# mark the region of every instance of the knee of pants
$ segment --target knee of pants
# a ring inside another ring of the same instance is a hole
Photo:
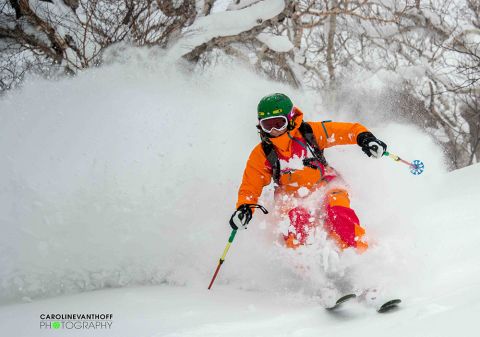
[[[367,249],[368,245],[366,242],[362,241],[365,231],[363,227],[361,227],[360,222],[354,210],[350,208],[350,201],[348,193],[345,189],[333,189],[327,192],[326,201],[326,206],[327,214],[326,225],[330,232],[330,236],[335,239],[342,249],[349,247],[356,247],[358,250],[363,251]]]
[[[340,206],[350,208],[350,201],[348,192],[344,189],[332,189],[327,192],[326,197],[326,204],[332,207],[335,206]]]
[[[290,222],[290,227],[287,235],[284,235],[284,239],[288,248],[296,248],[301,245],[305,244],[309,235],[309,231],[314,225],[313,219],[309,211],[303,207],[299,206],[290,210],[288,214]]]

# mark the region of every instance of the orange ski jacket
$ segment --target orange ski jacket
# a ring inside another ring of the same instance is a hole
[[[295,111],[294,121],[295,125],[293,129],[278,137],[270,139],[273,144],[280,161],[281,174],[279,184],[276,189],[292,195],[303,187],[311,190],[327,178],[325,168],[317,169],[303,165],[302,159],[307,157],[307,151],[303,145],[305,141],[298,129],[303,120],[303,114],[298,108],[294,107]],[[269,185],[272,179],[272,169],[260,142],[252,151],[248,159],[239,190],[236,208],[243,204],[256,204],[265,186]],[[359,134],[369,130],[359,123],[349,123],[325,121],[326,122],[308,122],[312,128],[314,136],[320,149],[323,149],[337,145],[357,144],[357,138]]]

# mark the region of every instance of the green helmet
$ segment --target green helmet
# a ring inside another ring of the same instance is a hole
[[[257,108],[258,116],[258,120],[270,117],[279,116],[284,116],[290,119],[288,115],[289,115],[293,108],[293,104],[289,97],[284,94],[279,93],[275,93],[266,96],[261,99]]]

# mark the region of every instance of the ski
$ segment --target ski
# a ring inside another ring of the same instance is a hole
[[[356,295],[354,294],[347,294],[347,295],[340,297],[333,306],[325,308],[326,310],[331,311],[338,309],[342,304],[354,298],[356,298]]]
[[[377,311],[379,313],[385,313],[397,308],[401,301],[400,299],[394,299],[389,301],[388,301],[381,306]]]

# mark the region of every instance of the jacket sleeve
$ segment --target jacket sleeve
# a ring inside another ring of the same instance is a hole
[[[331,147],[336,145],[340,145],[357,144],[357,138],[360,133],[366,132],[369,130],[362,125],[358,123],[351,123],[337,122],[326,121],[322,122],[308,122],[312,127],[315,136],[320,148],[326,148]]]
[[[271,168],[267,164],[267,160],[260,143],[253,150],[249,156],[238,193],[238,198],[236,208],[243,204],[256,204],[262,192],[264,186],[269,185],[272,177]]]

